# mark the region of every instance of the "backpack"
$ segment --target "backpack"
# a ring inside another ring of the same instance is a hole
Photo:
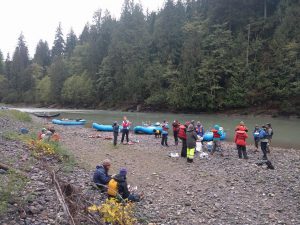
[[[182,139],[186,139],[186,132],[185,131],[186,127],[184,125],[180,125],[178,135],[178,137]]]
[[[266,131],[262,129],[263,130],[260,130],[259,134],[259,138],[262,139],[268,138],[266,137],[268,136]]]
[[[116,197],[118,193],[118,183],[115,179],[111,179],[108,184],[108,188],[107,193],[109,196]]]

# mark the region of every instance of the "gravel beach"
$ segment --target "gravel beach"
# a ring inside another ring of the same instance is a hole
[[[207,159],[200,159],[199,155],[195,157],[194,164],[188,164],[184,158],[170,158],[168,153],[175,152],[180,153],[181,146],[175,146],[172,137],[169,138],[170,147],[161,147],[160,140],[151,136],[130,134],[130,139],[139,142],[132,145],[118,145],[114,147],[110,138],[113,133],[100,133],[90,128],[55,126],[56,131],[61,135],[61,144],[74,155],[79,165],[74,168],[72,172],[64,175],[64,180],[82,189],[84,193],[91,192],[91,178],[94,168],[106,158],[112,159],[111,174],[117,173],[120,167],[126,167],[128,171],[128,184],[138,187],[138,192],[144,192],[145,196],[143,201],[136,204],[136,208],[140,223],[147,224],[271,224],[300,224],[300,151],[293,149],[272,148],[269,157],[275,167],[275,171],[255,164],[262,157],[261,152],[253,153],[253,146],[248,146],[249,160],[238,159],[236,148],[234,144],[229,142],[223,142],[224,158],[217,154]],[[11,202],[7,214],[0,217],[1,225],[20,224],[66,224],[63,213],[53,189],[49,175],[42,167],[40,162],[31,159],[26,146],[18,141],[7,140],[1,136],[0,141],[0,147],[1,161],[20,169],[27,171],[29,178],[20,196],[27,196],[23,207],[24,213],[16,203]],[[18,128],[25,125],[1,118],[1,133]],[[101,201],[102,197],[92,193],[94,201]],[[29,193],[33,194],[35,198],[28,198]],[[34,118],[34,121],[41,123],[41,120]]]

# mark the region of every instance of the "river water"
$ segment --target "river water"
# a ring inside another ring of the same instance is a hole
[[[78,119],[79,118],[86,119],[89,126],[93,122],[104,124],[111,124],[115,121],[121,122],[124,115],[133,123],[132,128],[136,125],[140,125],[144,122],[150,122],[154,123],[158,121],[161,122],[165,120],[171,123],[176,119],[181,122],[193,120],[201,122],[206,130],[212,128],[214,124],[218,124],[224,127],[224,129],[227,133],[227,141],[233,141],[234,131],[235,126],[241,121],[244,121],[249,130],[249,136],[248,143],[254,144],[252,133],[255,124],[261,125],[267,123],[271,123],[274,130],[274,134],[272,144],[279,147],[292,148],[300,149],[300,119],[294,118],[272,118],[268,116],[252,116],[230,115],[230,116],[222,114],[182,114],[160,113],[149,113],[127,112],[96,110],[76,110],[54,109],[30,108],[14,108],[16,109],[30,113],[35,112],[60,112],[61,114],[60,118]]]

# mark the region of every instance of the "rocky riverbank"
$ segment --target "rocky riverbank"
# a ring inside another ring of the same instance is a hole
[[[61,142],[75,157],[80,166],[73,166],[71,170],[64,172],[58,172],[64,181],[77,187],[94,202],[101,202],[102,198],[96,191],[91,188],[90,178],[94,168],[105,158],[110,158],[113,163],[111,173],[116,173],[120,167],[126,167],[128,171],[128,179],[130,184],[138,187],[138,191],[143,191],[146,198],[135,206],[140,223],[169,224],[294,224],[300,224],[300,181],[299,177],[300,167],[300,152],[297,150],[273,148],[269,157],[276,169],[271,171],[265,167],[255,166],[262,154],[253,152],[253,146],[248,147],[249,160],[239,160],[233,143],[223,143],[225,156],[215,155],[206,159],[201,159],[198,155],[192,164],[187,164],[185,159],[168,157],[170,152],[180,152],[180,146],[174,146],[172,138],[168,142],[172,145],[168,148],[160,146],[160,139],[156,139],[152,136],[130,135],[131,140],[138,141],[133,145],[119,145],[113,148],[110,133],[98,133],[90,128],[76,127],[66,127],[54,126],[61,137]],[[66,218],[58,200],[52,182],[52,178],[46,170],[43,163],[32,158],[27,146],[18,141],[9,140],[1,135],[0,144],[0,153],[6,163],[25,172],[28,177],[23,188],[17,195],[24,201],[11,201],[6,214],[0,217],[1,224],[66,224]],[[0,118],[2,134],[12,130],[16,131],[21,127],[31,125],[13,121],[5,118]],[[6,174],[0,174],[1,180],[5,179]],[[43,122],[36,118],[34,124]],[[53,161],[50,165],[54,166],[58,162]]]

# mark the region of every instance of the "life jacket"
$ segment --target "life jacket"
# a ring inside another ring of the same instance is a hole
[[[210,130],[213,132],[213,138],[218,138],[218,140],[221,136],[220,132],[219,131],[219,130],[214,129]]]
[[[126,119],[126,121],[123,121],[122,125],[123,129],[128,129],[130,125],[130,121],[129,123]]]
[[[56,133],[55,133],[51,136],[51,140],[54,141],[59,142],[60,138],[60,136]]]
[[[201,126],[197,127],[199,126],[196,126],[196,133],[201,136],[203,136],[204,132],[204,129],[202,125]]]
[[[186,128],[185,125],[180,125],[179,128],[178,137],[182,139],[186,139],[186,130],[185,132]]]
[[[111,179],[108,184],[108,188],[107,193],[109,196],[116,197],[118,192],[118,183],[115,179]]]
[[[173,127],[173,131],[179,131],[179,124],[176,122],[175,121],[172,125]]]
[[[248,132],[248,128],[244,125],[238,125],[237,127],[236,125],[235,131],[242,130]]]
[[[235,139],[235,143],[238,145],[242,146],[246,146],[246,138],[248,137],[247,133],[243,130],[238,130],[237,132],[236,130]]]
[[[37,138],[39,139],[37,140],[42,140],[42,134],[44,133],[40,132],[39,131]]]

